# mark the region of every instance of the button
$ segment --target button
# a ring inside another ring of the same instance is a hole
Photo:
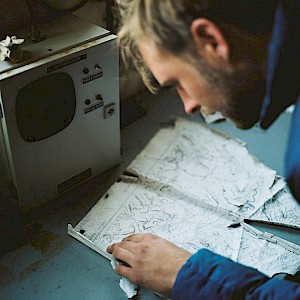
[[[106,105],[104,108],[104,117],[105,119],[109,118],[113,116],[115,112],[115,107],[116,109],[115,103],[113,103]]]
[[[88,105],[92,102],[88,99],[86,99],[85,102],[86,105]]]
[[[96,100],[103,100],[103,99],[102,95],[98,94],[97,96],[96,94]]]
[[[82,70],[84,74],[88,74],[89,73],[89,69],[87,68],[85,68]]]

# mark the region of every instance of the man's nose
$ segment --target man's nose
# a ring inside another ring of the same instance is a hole
[[[200,106],[197,102],[190,98],[186,97],[181,97],[183,96],[179,93],[180,96],[184,105],[185,112],[189,114],[192,114],[196,113],[200,111]]]
[[[196,102],[190,101],[188,103],[184,102],[184,104],[185,112],[189,114],[194,114],[199,112],[200,111],[200,107]]]
[[[179,89],[177,89],[177,91],[182,100],[183,104],[184,104],[185,112],[189,114],[193,114],[200,111],[200,106],[196,101],[191,98],[183,91]]]

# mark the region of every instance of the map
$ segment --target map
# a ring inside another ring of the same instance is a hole
[[[164,237],[179,246],[193,253],[202,248],[206,248],[234,260],[253,267],[270,276],[279,272],[295,273],[300,268],[300,247],[284,240],[273,240],[242,221],[251,218],[272,222],[300,225],[300,209],[285,187],[285,180],[277,177],[275,171],[268,168],[249,153],[244,143],[198,123],[178,118],[157,133],[144,149],[128,167],[124,173],[91,210],[75,227],[69,224],[69,233],[79,240],[108,258],[113,259],[106,251],[107,246],[133,233],[152,233]],[[230,226],[237,223],[244,226]]]

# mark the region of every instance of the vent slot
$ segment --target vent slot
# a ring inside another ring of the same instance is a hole
[[[64,192],[67,190],[68,190],[82,182],[92,176],[92,172],[90,167],[89,169],[88,169],[69,179],[57,185],[58,192],[59,194]]]

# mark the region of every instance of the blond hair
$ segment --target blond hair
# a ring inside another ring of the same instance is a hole
[[[122,18],[122,24],[118,33],[118,40],[122,56],[125,63],[129,64],[133,63],[141,75],[144,82],[151,92],[155,92],[159,89],[159,85],[144,62],[139,50],[138,44],[142,40],[146,41],[151,40],[158,49],[162,49],[176,55],[183,56],[191,55],[195,51],[194,46],[191,42],[192,38],[190,30],[190,26],[193,20],[199,17],[204,17],[211,20],[223,28],[228,28],[228,25],[235,28],[240,28],[250,33],[260,33],[269,32],[271,27],[275,7],[278,0],[201,0],[117,0],[120,10]]]

